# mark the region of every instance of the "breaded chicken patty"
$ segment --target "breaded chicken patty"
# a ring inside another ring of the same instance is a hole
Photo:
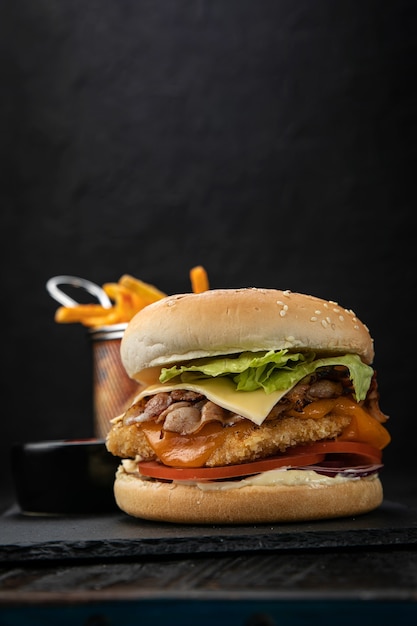
[[[220,439],[219,444],[206,461],[206,466],[211,467],[241,463],[265,458],[285,450],[290,447],[301,444],[305,444],[320,440],[336,438],[350,422],[350,418],[346,416],[334,415],[315,419],[291,417],[283,417],[266,421],[260,426],[253,424],[247,427],[248,420],[241,420],[241,424],[245,423],[245,428],[239,429],[239,422],[232,427],[224,426],[230,429],[228,436]],[[138,456],[143,460],[153,460],[157,458],[145,435],[140,423],[124,424],[123,419],[118,419],[108,435],[107,444],[108,450],[115,455],[124,458],[134,458]]]

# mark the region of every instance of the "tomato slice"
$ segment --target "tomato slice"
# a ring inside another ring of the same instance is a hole
[[[321,441],[292,448],[288,453],[252,462],[235,465],[216,467],[179,468],[167,466],[156,461],[138,462],[138,469],[143,476],[165,480],[216,480],[251,475],[282,467],[303,467],[319,464],[323,467],[351,467],[381,464],[382,454],[380,450],[367,443],[347,441]]]
[[[344,456],[339,458],[341,462],[343,458],[343,464],[348,465],[352,465],[377,464],[381,463],[382,455],[381,450],[369,444],[361,442],[331,440],[316,442],[302,446],[298,446],[292,449],[293,453],[302,450],[309,453],[321,453],[326,455],[326,462],[336,461],[339,454]]]
[[[322,462],[325,458],[325,453],[306,452],[298,451],[297,453],[293,452],[274,457],[268,457],[267,459],[235,465],[215,467],[181,468],[170,467],[154,461],[142,462],[138,463],[140,473],[144,476],[166,480],[212,480],[251,475],[282,467],[299,467],[313,465]]]

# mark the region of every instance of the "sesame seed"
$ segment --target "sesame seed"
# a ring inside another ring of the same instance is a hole
[[[285,304],[284,303],[283,308],[286,312],[288,310],[288,306],[289,305]]]
[[[318,315],[322,314],[321,313],[321,311],[319,310],[315,310],[315,314]]]
[[[354,328],[355,330],[359,330],[359,326],[356,324],[355,323]]]
[[[326,319],[326,320],[330,325],[331,321],[331,318],[327,316]]]
[[[326,308],[327,310],[328,306],[328,303],[324,303],[323,305],[325,309]]]
[[[291,292],[290,290],[285,290],[282,292],[284,296],[289,297],[289,296]]]
[[[339,319],[340,321],[344,321],[344,316],[343,315],[339,315]]]
[[[283,308],[280,312],[280,316],[283,317],[286,315],[286,312]]]
[[[328,326],[328,322],[324,319],[320,321],[322,322],[321,323],[324,328],[326,328]]]
[[[310,321],[314,322],[317,321],[317,317],[313,316],[310,318]]]
[[[334,307],[333,310],[335,313],[339,313],[340,311],[341,310],[337,307]]]
[[[277,300],[277,304],[283,306],[284,303],[280,300]]]

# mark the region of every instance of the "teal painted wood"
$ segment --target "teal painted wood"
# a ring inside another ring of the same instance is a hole
[[[295,626],[311,626],[318,623],[322,626],[349,626],[358,621],[365,624],[376,623],[380,626],[390,626],[394,623],[399,623],[403,626],[414,626],[417,622],[417,602],[321,601],[283,601],[241,600],[237,601],[219,600],[210,601],[178,600],[157,600],[89,603],[75,606],[66,603],[56,606],[17,606],[0,609],[0,626],[45,626],[49,625],[70,626],[113,626],[117,625],[130,626],[150,625],[207,626]]]

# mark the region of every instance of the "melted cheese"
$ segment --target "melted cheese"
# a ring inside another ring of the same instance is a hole
[[[233,381],[226,377],[218,377],[220,378],[203,379],[190,383],[169,383],[152,385],[144,389],[135,400],[139,400],[144,397],[162,392],[169,392],[177,389],[190,390],[205,395],[208,399],[222,407],[246,418],[250,420],[257,425],[261,425],[273,407],[290,389],[281,390],[266,394],[263,389],[258,389],[254,391],[236,391]]]

